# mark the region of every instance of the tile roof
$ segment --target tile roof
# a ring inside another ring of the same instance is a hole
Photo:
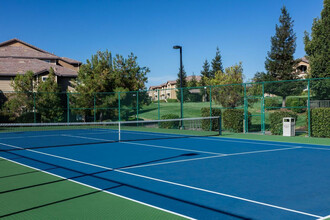
[[[55,70],[54,71],[57,76],[75,77],[77,76],[77,72],[73,70],[60,66],[56,65],[37,59],[12,58],[0,58],[0,76],[14,76],[18,74],[23,74],[27,71],[32,71],[37,75],[41,73],[47,72],[51,67]]]
[[[65,57],[61,57],[62,60],[68,63],[73,64],[81,64],[81,62],[70,58]]]

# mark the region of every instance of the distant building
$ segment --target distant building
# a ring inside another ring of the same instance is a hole
[[[152,100],[158,100],[158,92],[159,94],[159,99],[162,100],[173,99],[177,99],[176,91],[176,80],[169,80],[171,81],[167,81],[167,82],[157,86],[150,86],[149,89],[148,93]],[[190,76],[186,77],[187,82],[191,81],[193,76]],[[196,77],[196,81],[198,82],[201,80],[201,76],[194,76]],[[195,92],[196,88],[195,90],[192,92]]]
[[[56,80],[62,91],[72,90],[70,82],[73,79],[77,77],[77,72],[82,62],[64,57],[60,57],[17,39],[13,39],[0,43],[0,90],[4,92],[7,91],[13,91],[11,84],[11,82],[16,75],[20,74],[24,74],[28,71],[33,71],[37,80],[45,80],[49,72],[50,68],[53,68],[56,76]]]

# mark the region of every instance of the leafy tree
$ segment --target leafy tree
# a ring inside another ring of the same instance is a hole
[[[186,78],[187,77],[186,73],[184,69],[184,67],[182,67],[182,96],[183,94],[182,101],[184,102],[188,100],[189,96],[189,91],[188,89],[184,89],[186,88],[188,84]],[[176,81],[176,92],[177,98],[180,102],[181,100],[181,83],[180,85],[181,77],[180,69],[179,67],[179,71],[177,75],[178,77]]]
[[[244,90],[242,85],[227,85],[230,84],[239,84],[243,83],[243,69],[241,61],[239,64],[231,67],[226,68],[224,73],[220,71],[216,72],[215,77],[209,81],[209,85],[221,85],[212,88],[212,98],[215,102],[219,103],[224,107],[228,107],[233,108],[238,106],[242,104],[244,100],[243,98],[244,94],[243,95]]]
[[[136,102],[135,99],[131,99],[125,92],[130,91],[135,91],[144,89],[147,81],[147,74],[150,70],[146,67],[140,67],[137,62],[137,57],[132,53],[126,58],[120,55],[116,55],[114,59],[112,59],[112,53],[106,50],[104,53],[100,51],[94,55],[82,65],[78,73],[78,77],[74,83],[74,89],[78,94],[71,96],[75,106],[79,108],[76,112],[85,116],[84,120],[88,120],[88,116],[93,115],[94,102],[94,98],[96,103],[96,107],[104,109],[107,108],[114,108],[118,107],[118,92],[124,92],[120,94],[121,104],[129,101]],[[97,113],[100,120],[106,116],[112,119],[118,116],[118,112],[114,111],[104,111],[104,110]],[[146,104],[149,100],[148,96],[143,95],[139,101]]]
[[[306,52],[309,57],[311,73],[311,78],[317,78],[330,77],[330,14],[330,0],[324,0],[323,9],[321,13],[321,18],[315,18],[313,24],[312,29],[311,38],[306,31],[304,39],[305,43],[305,48]],[[311,81],[311,87],[317,99],[330,99],[330,80],[322,80],[318,81]]]
[[[36,82],[34,77],[34,73],[32,71],[28,71],[24,74],[21,74],[17,75],[11,83],[11,85],[14,89],[15,93],[14,93],[8,97],[8,101],[4,104],[4,109],[6,109],[6,111],[10,112],[11,116],[11,119],[14,119],[18,117],[24,113],[33,112],[34,108],[34,95],[33,91],[35,90],[36,86]]]
[[[276,25],[276,31],[275,35],[271,39],[271,49],[268,53],[265,63],[265,67],[270,80],[276,81],[283,80],[291,80],[298,79],[298,73],[294,71],[294,68],[297,63],[293,56],[295,52],[296,46],[296,36],[293,30],[293,21],[290,16],[285,6],[283,6],[281,10],[281,15],[279,19],[280,25]],[[290,95],[297,95],[301,93],[303,89],[303,85],[298,83],[273,83],[272,85],[268,85],[271,93],[283,97],[282,107],[286,107],[285,106],[286,97]]]
[[[62,107],[62,103],[60,97],[60,89],[55,79],[55,74],[53,69],[51,68],[49,72],[48,76],[44,82],[40,80],[39,81],[37,89],[36,98],[36,108],[41,117],[41,121],[44,122],[59,122],[63,121],[64,117],[63,116],[64,113]]]
[[[223,68],[222,59],[219,48],[217,46],[216,50],[216,54],[214,58],[211,63],[212,67],[212,70],[210,72],[209,78],[214,78],[216,73],[217,72],[219,71],[224,72]]]

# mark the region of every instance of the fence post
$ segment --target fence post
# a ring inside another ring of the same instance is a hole
[[[95,93],[93,93],[93,95],[94,101],[93,99],[94,103],[93,101],[94,116],[94,122],[96,122],[96,100]]]
[[[212,86],[210,86],[210,98],[209,96],[210,102],[210,116],[211,118],[212,116]],[[210,132],[212,129],[212,119],[210,118]]]
[[[157,93],[158,101],[158,120],[160,120],[160,101],[159,96],[160,92],[159,94],[159,89],[157,89],[157,91],[158,95]]]
[[[262,132],[264,136],[265,134],[265,103],[264,88],[264,81],[262,84]]]
[[[34,119],[34,123],[36,123],[36,99],[35,101],[36,97],[35,92],[33,92],[33,105]]]
[[[65,93],[67,94],[67,123],[71,122],[70,121],[70,102],[69,104],[70,101],[70,97],[69,99],[70,94],[69,93]]]
[[[183,89],[181,86],[180,91],[181,95],[180,110],[181,118],[182,120],[184,116],[183,115],[183,99],[184,101],[183,96]],[[180,129],[184,129],[183,119],[182,121],[181,119],[181,124]]]
[[[139,119],[139,91],[137,91],[137,104],[136,109],[137,113],[136,116],[138,122]]]
[[[120,96],[120,92],[118,92],[118,120],[120,123],[121,119],[121,109]]]
[[[307,104],[308,112],[308,137],[311,137],[311,118],[310,103],[310,79],[308,79],[308,100]]]
[[[244,133],[247,133],[248,131],[248,101],[246,93],[246,85],[245,83],[243,84],[244,88]]]

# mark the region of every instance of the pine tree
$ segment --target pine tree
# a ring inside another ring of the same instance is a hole
[[[201,86],[205,86],[208,78],[209,78],[210,74],[210,66],[207,60],[208,59],[206,59],[203,64],[202,70],[201,73]]]
[[[184,69],[184,67],[182,67],[182,93],[183,97],[182,98],[183,102],[187,100],[188,100],[189,91],[186,89],[185,89],[187,86],[187,82],[186,77],[187,77],[186,73]],[[180,82],[181,80],[180,69],[179,67],[178,77],[176,81],[176,85],[177,91],[176,89],[177,98],[180,102],[181,100],[181,91],[180,86],[181,86]]]
[[[281,10],[282,13],[279,19],[280,25],[276,25],[276,31],[275,35],[271,39],[271,49],[268,53],[265,63],[265,68],[270,79],[275,81],[284,80],[293,80],[298,78],[298,73],[294,72],[294,68],[297,63],[293,56],[295,52],[296,46],[296,36],[293,30],[293,21],[284,5]],[[286,107],[285,106],[286,97],[290,95],[296,95],[303,91],[302,90],[301,86],[296,83],[274,83],[268,86],[270,93],[283,97],[282,107]]]
[[[304,39],[305,43],[305,48],[306,52],[309,57],[310,67],[310,73],[312,78],[317,78],[330,77],[330,14],[330,0],[324,0],[324,7],[321,13],[321,18],[315,19],[313,23],[311,35],[312,39],[310,39],[309,35],[306,31]],[[323,80],[321,81],[314,81],[311,83],[311,87],[317,99],[330,99],[330,80]]]
[[[194,73],[193,74],[191,80],[187,82],[189,88],[190,87],[197,87],[198,85],[197,79]]]
[[[222,59],[219,48],[217,46],[216,50],[216,54],[214,58],[211,63],[212,67],[212,69],[210,73],[210,78],[214,78],[216,72],[219,71],[224,72],[222,63]]]

